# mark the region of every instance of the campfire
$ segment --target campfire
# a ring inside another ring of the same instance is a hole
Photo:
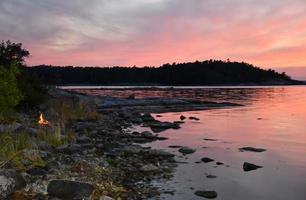
[[[43,126],[45,126],[49,125],[49,122],[45,119],[44,118],[42,113],[41,112],[38,123]]]

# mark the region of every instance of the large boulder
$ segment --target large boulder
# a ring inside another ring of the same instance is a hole
[[[9,196],[17,190],[23,189],[26,185],[26,182],[24,178],[18,173],[14,170],[0,170],[0,199],[5,199],[9,197]]]
[[[81,200],[87,198],[91,196],[94,189],[94,186],[90,184],[86,183],[73,181],[63,180],[54,180],[49,183],[49,184],[47,189],[49,196],[70,200]]]

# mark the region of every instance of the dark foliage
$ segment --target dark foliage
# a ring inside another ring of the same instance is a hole
[[[30,54],[26,49],[22,48],[22,44],[20,43],[13,43],[9,40],[5,42],[3,40],[0,44],[0,65],[6,68],[8,68],[14,63],[12,62],[17,62],[20,64],[21,64],[25,61],[23,60],[31,55]]]
[[[24,60],[31,55],[27,50],[23,48],[21,43],[13,43],[10,41],[2,41],[0,44],[0,70],[3,72],[0,78],[0,82],[6,92],[6,99],[10,99],[10,102],[15,102],[13,106],[9,106],[8,103],[4,104],[3,102],[4,107],[13,107],[17,104],[20,106],[35,106],[40,104],[46,99],[47,95],[47,90],[35,76],[34,74],[27,73],[27,71],[22,69],[25,69]],[[10,79],[7,78],[10,77]]]
[[[66,66],[68,67],[50,66],[44,65],[27,68],[27,71],[40,77],[45,83],[58,85],[79,84],[87,84],[91,85],[96,84],[103,85],[118,84],[125,84],[138,85],[143,84],[166,85],[207,85],[230,84],[288,84],[299,83],[292,80],[284,73],[280,74],[271,69],[265,70],[246,63],[214,60],[200,62],[198,61],[192,63],[166,64],[160,67],[145,67],[141,68],[131,67],[114,67],[110,68],[88,67],[78,67]]]

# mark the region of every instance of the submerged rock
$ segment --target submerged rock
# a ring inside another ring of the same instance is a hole
[[[213,199],[218,197],[216,196],[218,196],[216,191],[196,191],[194,194],[198,196],[203,197],[209,199]]]
[[[194,149],[192,149],[188,147],[181,147],[178,151],[183,154],[191,154],[195,152],[197,151]]]
[[[18,173],[14,170],[0,170],[0,199],[6,199],[13,193],[17,190],[19,190],[25,187],[26,186],[26,182],[24,178]]]
[[[64,180],[54,180],[49,183],[47,190],[49,195],[55,197],[65,199],[82,199],[89,198],[93,192],[94,188],[91,184],[80,182]]]
[[[244,171],[249,171],[256,170],[260,168],[262,168],[262,166],[259,166],[251,163],[245,162],[244,161],[243,168]]]
[[[263,152],[267,150],[262,148],[247,147],[243,147],[238,149],[240,150],[239,151],[243,152],[243,151],[258,152]]]
[[[205,157],[201,159],[202,161],[202,162],[206,163],[213,162],[215,160],[207,157]]]

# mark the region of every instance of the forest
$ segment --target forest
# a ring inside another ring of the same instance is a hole
[[[182,63],[165,64],[159,67],[102,67],[87,67],[59,66],[43,65],[30,67],[26,67],[25,71],[41,79],[44,83],[54,85],[128,85],[236,85],[240,84],[259,85],[300,84],[292,79],[284,73],[279,73],[271,69],[263,69],[244,62],[236,62],[217,60],[208,60],[203,62],[198,61],[194,62]]]

